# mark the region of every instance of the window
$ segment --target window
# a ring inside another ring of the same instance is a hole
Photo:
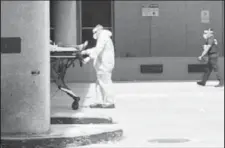
[[[112,18],[112,1],[110,0],[106,0],[102,1],[81,1],[81,38],[82,42],[88,40],[89,42],[88,48],[95,46],[96,42],[97,41],[93,39],[92,29],[98,24],[100,24],[102,25],[106,28],[112,31],[113,31],[112,24],[113,23]]]

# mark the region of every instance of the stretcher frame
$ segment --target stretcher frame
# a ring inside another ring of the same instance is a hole
[[[87,57],[87,55],[81,55],[81,52],[86,49],[88,43],[86,41],[85,43],[75,47],[70,48],[66,48],[62,50],[56,50],[50,51],[50,55],[51,73],[51,77],[53,78],[53,82],[57,85],[58,89],[62,91],[72,98],[74,100],[72,104],[72,108],[73,110],[77,110],[79,107],[79,105],[80,97],[78,96],[66,85],[65,80],[65,76],[68,69],[69,68],[72,66],[74,67],[75,65],[75,63],[77,60],[82,68],[83,64],[83,59]]]

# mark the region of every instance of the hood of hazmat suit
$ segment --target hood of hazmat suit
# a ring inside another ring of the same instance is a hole
[[[93,65],[95,69],[97,74],[99,74],[107,72],[111,73],[114,68],[115,62],[115,57],[114,46],[111,38],[112,34],[109,30],[108,30],[102,29],[104,30],[100,30],[99,35],[97,38],[96,47],[95,46],[92,50],[92,54],[90,55],[93,59]]]

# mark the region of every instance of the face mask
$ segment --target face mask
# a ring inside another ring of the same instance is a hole
[[[203,38],[206,39],[207,39],[208,35],[207,34],[203,34]]]
[[[93,34],[93,38],[96,40],[97,39],[97,35],[95,34]]]

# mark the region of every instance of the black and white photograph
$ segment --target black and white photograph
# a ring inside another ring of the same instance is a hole
[[[34,0],[27,1],[15,0],[1,0],[1,148],[143,148],[224,148],[224,0],[187,1],[135,0]]]

